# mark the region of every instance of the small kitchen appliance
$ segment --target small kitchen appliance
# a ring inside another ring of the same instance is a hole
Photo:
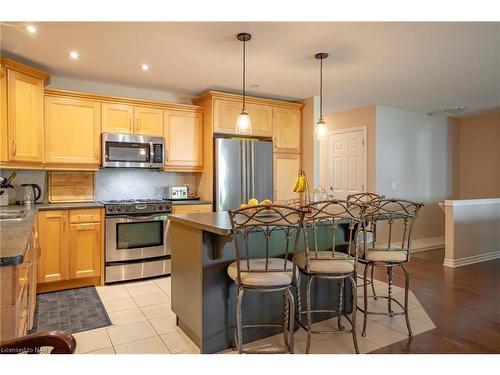
[[[164,138],[144,135],[118,134],[106,133],[102,133],[102,152],[103,158],[102,167],[140,168],[154,168],[159,169],[164,167],[164,159],[165,151]]]

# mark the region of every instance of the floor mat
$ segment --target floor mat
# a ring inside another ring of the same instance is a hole
[[[31,333],[48,330],[62,330],[70,333],[74,333],[108,326],[112,324],[110,319],[99,296],[95,287],[80,288],[41,294],[37,295],[37,302],[34,319],[34,324]]]

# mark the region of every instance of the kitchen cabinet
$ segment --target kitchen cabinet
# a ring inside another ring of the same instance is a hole
[[[134,106],[129,104],[106,102],[102,102],[102,132],[111,133],[146,135],[163,137],[163,109],[154,107],[138,106]]]
[[[0,123],[1,142],[0,161],[3,167],[40,169],[43,161],[43,93],[45,81],[48,77],[46,73],[2,57],[0,71],[0,100],[1,104]]]
[[[38,273],[38,282],[42,283],[66,280],[68,279],[68,260],[69,256],[68,249],[69,240],[68,233],[68,211],[62,210],[57,211],[40,211],[38,215],[39,224],[41,255]]]
[[[242,109],[242,102],[238,101],[219,99],[214,99],[214,133],[233,134],[238,134],[236,130],[236,125],[237,119]],[[244,134],[244,136],[251,136],[272,137],[272,106],[268,105],[251,103],[247,103],[246,108],[251,120],[252,128],[252,132],[248,134]]]
[[[0,284],[2,287],[2,293],[0,293],[0,315],[2,318],[0,321],[0,341],[6,340],[26,335],[33,326],[34,311],[36,306],[36,293],[37,289],[36,276],[36,267],[39,260],[39,254],[36,236],[36,224],[24,253],[22,263],[17,265],[7,266],[0,267]]]
[[[277,203],[284,203],[288,200],[299,197],[293,190],[298,171],[301,166],[300,154],[290,153],[274,153],[273,158],[273,164],[274,174],[273,178],[274,182],[274,201]]]
[[[130,105],[117,103],[109,103],[103,102],[101,107],[102,115],[102,132],[110,133],[133,134],[134,130],[133,124],[134,118],[134,107]]]
[[[178,111],[165,111],[164,116],[164,135],[166,148],[165,161],[165,171],[171,171],[183,172],[200,171],[203,169],[203,114],[200,112]]]
[[[103,266],[103,212],[101,208],[94,209],[83,209],[48,211],[40,211],[38,216],[40,233],[41,257],[38,274],[38,281],[42,286],[42,291],[50,291],[79,286],[94,285],[99,285]]]
[[[100,264],[101,258],[100,254],[101,246],[101,226],[100,221],[96,223],[86,223],[70,224],[70,241],[69,245],[70,261],[70,266],[69,275],[70,279],[74,279],[99,276],[100,274]]]
[[[295,153],[301,153],[301,111],[297,109],[275,107],[273,110],[273,142],[274,152]]]
[[[163,135],[163,111],[161,108],[134,106],[134,134],[157,136],[162,137]]]
[[[213,211],[212,206],[212,204],[201,204],[177,205],[173,202],[172,209],[172,213],[175,214],[199,213],[204,212],[211,212]]]
[[[100,143],[101,125],[100,102],[92,100],[87,100],[56,96],[45,96],[45,169],[79,169],[86,170],[98,169],[100,165]]]

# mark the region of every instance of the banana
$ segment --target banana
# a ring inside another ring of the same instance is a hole
[[[295,182],[293,190],[295,192],[297,192],[299,187],[300,181],[300,173],[299,173]]]
[[[305,180],[303,175],[301,175],[300,178],[299,188],[298,188],[297,192],[301,193],[305,191]]]

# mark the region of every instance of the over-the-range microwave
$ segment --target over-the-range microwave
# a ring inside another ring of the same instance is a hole
[[[141,135],[102,133],[102,167],[137,168],[164,168],[164,138],[160,137]]]

